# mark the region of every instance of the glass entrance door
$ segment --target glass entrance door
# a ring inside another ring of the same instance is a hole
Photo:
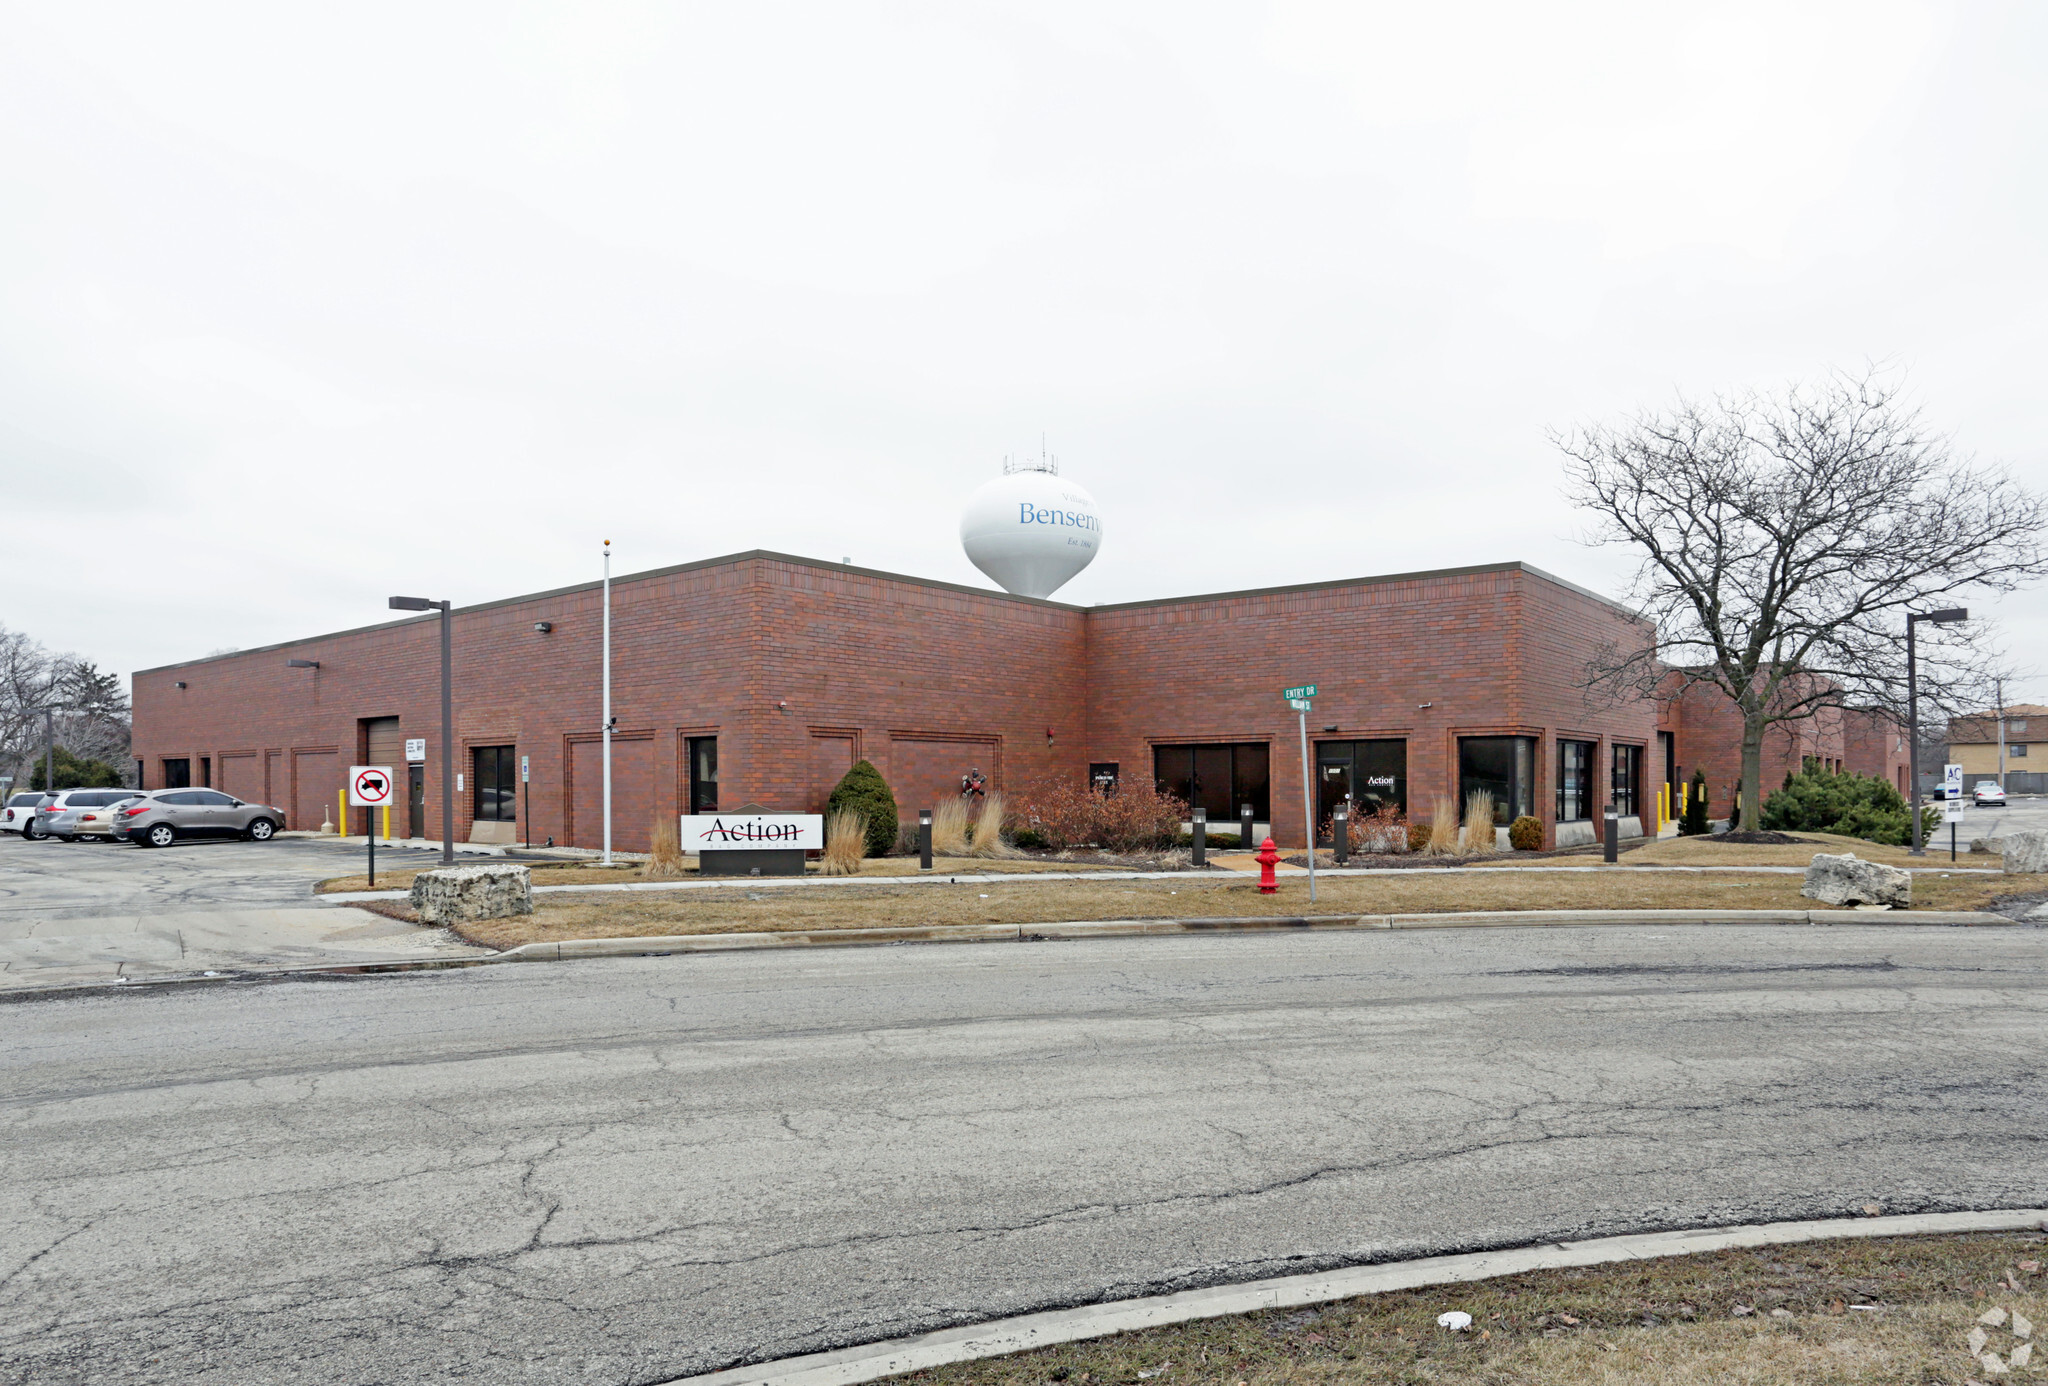
[[[1401,739],[1322,742],[1316,743],[1318,840],[1328,842],[1330,835],[1325,826],[1331,822],[1337,807],[1349,802],[1352,815],[1368,814],[1387,807],[1404,816],[1406,811],[1406,742]]]

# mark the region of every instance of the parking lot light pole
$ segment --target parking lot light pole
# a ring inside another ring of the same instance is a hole
[[[1919,728],[1917,711],[1916,624],[1923,621],[1944,625],[1969,619],[1967,609],[1952,608],[1926,613],[1907,613],[1909,755],[1909,778],[1910,786],[1909,813],[1911,820],[1910,855],[1925,856],[1920,808],[1920,785],[1918,776]]]
[[[444,759],[440,774],[442,795],[442,865],[453,865],[453,780],[455,760],[452,709],[452,646],[451,623],[452,601],[394,596],[389,599],[390,609],[414,611],[438,610],[440,615],[441,695],[441,739]]]

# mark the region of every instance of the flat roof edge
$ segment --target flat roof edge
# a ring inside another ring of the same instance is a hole
[[[1641,615],[1620,602],[1519,560],[1322,581],[1097,605],[1088,609],[1095,612],[1121,611],[1191,603],[1229,601],[1250,598],[1505,572],[1520,572],[1611,607],[1637,620]]]

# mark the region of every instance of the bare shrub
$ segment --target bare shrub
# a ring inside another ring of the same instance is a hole
[[[941,856],[958,856],[966,854],[969,844],[969,822],[967,805],[962,798],[950,797],[939,801],[933,810],[932,827],[933,854]]]
[[[1005,815],[1005,803],[1002,793],[991,793],[986,798],[972,826],[967,855],[985,858],[1013,858],[1020,855],[1017,849],[1002,838],[1002,831]]]
[[[826,843],[821,855],[822,874],[834,876],[858,874],[861,862],[866,854],[867,816],[854,810],[842,809],[829,814],[826,821]]]
[[[1114,793],[1106,793],[1089,786],[1051,780],[1026,790],[1020,797],[1016,820],[1036,833],[1055,852],[1090,842],[1108,851],[1122,853],[1156,850],[1174,843],[1190,810],[1185,802],[1142,782],[1121,784]]]
[[[1474,789],[1467,796],[1464,826],[1461,835],[1461,846],[1464,853],[1470,855],[1494,854],[1497,850],[1497,832],[1494,795],[1487,789]]]
[[[1355,854],[1401,854],[1411,850],[1411,832],[1404,815],[1388,804],[1367,812],[1355,813],[1347,819],[1348,850]],[[1334,823],[1327,821],[1322,836],[1334,837]]]
[[[1434,802],[1426,851],[1430,855],[1457,855],[1459,848],[1459,825],[1457,804],[1454,798],[1440,794]]]
[[[650,854],[645,867],[645,876],[650,879],[669,879],[687,874],[687,860],[680,846],[678,821],[675,817],[664,813],[657,813],[654,818],[650,830]]]

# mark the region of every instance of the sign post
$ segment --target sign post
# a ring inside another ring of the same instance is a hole
[[[522,754],[520,758],[520,775],[524,800],[524,814],[523,825],[526,829],[525,845],[530,848],[531,823],[530,804],[530,755]]]
[[[1955,862],[1957,854],[1957,826],[1964,816],[1964,802],[1959,798],[1947,798],[1943,805],[1943,817],[1950,829],[1951,837],[1951,861]]]
[[[1314,788],[1306,734],[1306,716],[1318,691],[1316,683],[1283,689],[1282,696],[1297,713],[1300,739],[1310,895],[1311,904],[1317,899],[1315,824],[1313,802]]]
[[[373,810],[388,807],[393,797],[393,779],[389,766],[351,766],[348,790],[348,805]],[[375,825],[373,821],[366,832],[368,859],[368,881],[371,888],[375,888]],[[343,823],[342,830],[345,835],[347,826]]]

